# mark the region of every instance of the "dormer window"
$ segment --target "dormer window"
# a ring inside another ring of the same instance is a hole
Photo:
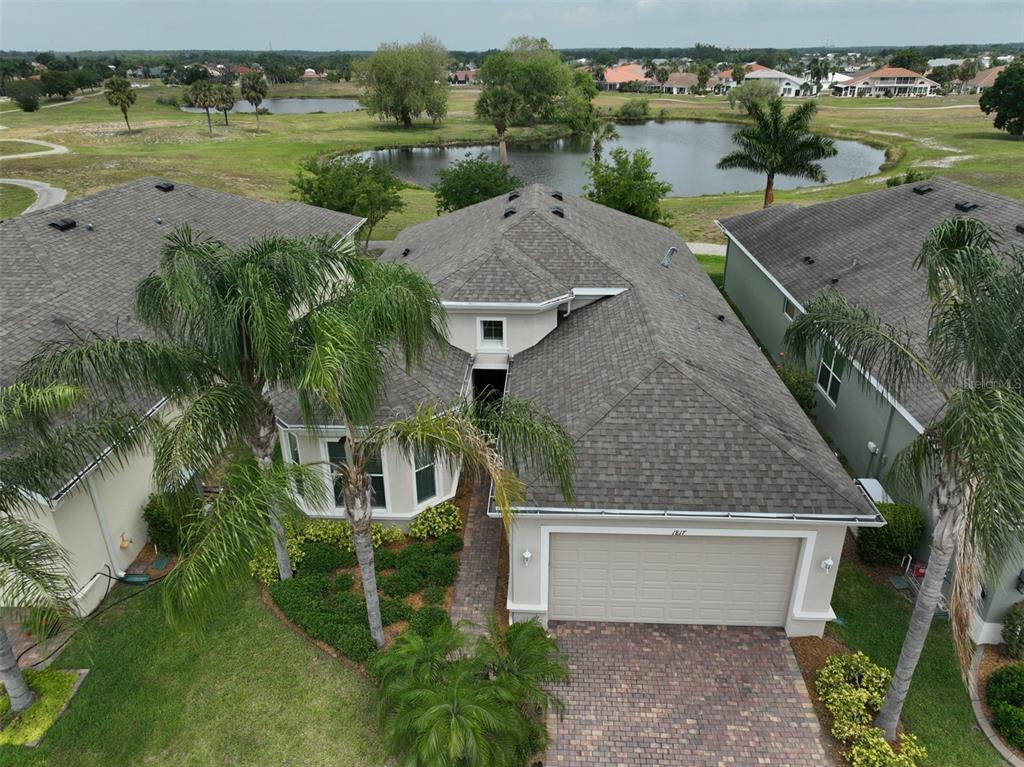
[[[478,318],[478,347],[482,350],[493,350],[497,351],[506,349],[506,322],[504,318]]]

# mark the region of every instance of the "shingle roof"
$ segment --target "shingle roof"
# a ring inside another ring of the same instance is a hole
[[[968,81],[968,84],[975,87],[990,87],[1002,72],[1007,68],[1006,65],[1001,65],[978,72],[973,78]]]
[[[502,218],[508,200],[504,196],[406,230],[383,257],[403,261],[435,278],[480,258],[480,244],[496,237],[505,238],[571,288],[602,287],[626,289],[561,317],[557,328],[535,346],[516,355],[509,371],[509,392],[543,403],[566,426],[576,443],[580,464],[576,486],[578,508],[865,515],[872,511],[676,232],[568,194],[558,203],[565,217],[552,214],[552,188],[535,184],[520,191],[515,217]],[[527,505],[546,508],[566,506],[557,489],[540,477],[529,477]],[[679,249],[668,269],[658,265],[669,247]]]
[[[929,230],[953,215],[966,215],[984,221],[1001,232],[1007,246],[1024,247],[1024,237],[1015,227],[1024,224],[1024,203],[942,177],[935,177],[920,185],[908,184],[803,207],[782,205],[724,220],[726,230],[802,304],[826,288],[833,277],[840,278],[835,287],[853,302],[865,305],[887,322],[904,323],[921,340],[927,332],[930,308],[925,291],[925,275],[913,266]],[[941,399],[932,386],[922,385],[904,394],[902,404],[919,422],[928,424],[941,406]],[[979,205],[967,214],[957,210],[955,204],[966,200]],[[928,194],[915,194],[914,186],[933,188]],[[814,257],[813,266],[803,262],[804,255]]]

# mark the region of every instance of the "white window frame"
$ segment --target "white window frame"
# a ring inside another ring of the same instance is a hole
[[[417,509],[423,508],[436,502],[440,494],[438,471],[438,464],[436,454],[432,454],[432,461],[430,465],[433,471],[434,483],[434,494],[428,498],[420,500],[418,491],[417,478],[418,473],[421,468],[426,469],[427,466],[420,467],[418,464],[418,457],[414,450],[410,461],[412,468],[412,482],[413,498]]]
[[[478,351],[487,352],[508,352],[508,323],[505,317],[480,316],[476,318],[476,327],[477,347]],[[502,341],[499,343],[492,340],[485,340],[483,336],[483,326],[484,322],[500,322],[502,326]]]
[[[301,465],[301,460],[298,445],[297,437],[293,431],[285,431],[285,438],[287,445],[286,460],[293,465]]]
[[[835,372],[836,360],[843,359],[843,372],[845,372],[846,364],[846,360],[840,353],[837,347],[827,344],[823,348],[819,358],[819,362],[815,372],[815,385],[832,407],[836,407],[838,403],[838,396],[841,391],[843,382],[842,375]],[[829,387],[822,387],[820,380],[823,367],[826,369],[829,375],[828,381]],[[837,382],[836,397],[834,400],[828,391],[831,386],[833,379]],[[830,348],[833,352],[832,364],[827,364],[825,360],[826,355]]]
[[[371,478],[377,476],[381,476],[384,487],[384,504],[379,504],[375,498],[372,502],[373,504],[372,508],[379,510],[389,510],[390,496],[391,496],[386,451],[382,449],[380,453],[381,472],[379,475],[375,474],[370,474]]]
[[[787,297],[784,297],[783,312],[785,317],[791,322],[796,319],[799,313],[796,304]],[[790,312],[791,309],[792,315]]]
[[[347,434],[343,433],[332,437],[324,437],[319,440],[321,454],[325,472],[325,480],[331,497],[335,498],[334,509],[339,510],[344,514],[344,506],[339,504],[335,495],[334,484],[331,472],[328,443],[340,441],[347,438]],[[378,505],[374,501],[373,509],[379,511],[390,512],[391,495],[390,470],[386,450],[381,450],[381,460],[385,493],[385,505]]]

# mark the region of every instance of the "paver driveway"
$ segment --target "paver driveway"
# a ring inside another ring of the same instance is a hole
[[[554,689],[567,705],[563,721],[553,720],[546,765],[689,767],[745,766],[816,767],[832,764],[822,745],[822,731],[788,642],[781,629],[573,622],[551,623],[551,630],[569,657],[571,681]]]

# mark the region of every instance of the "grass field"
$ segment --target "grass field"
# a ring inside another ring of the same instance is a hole
[[[49,730],[38,749],[0,747],[0,766],[104,767],[138,765],[157,767],[210,767],[232,765],[259,767],[372,767],[385,763],[375,725],[373,688],[363,676],[321,652],[280,623],[260,601],[255,584],[246,584],[199,637],[177,635],[168,628],[159,609],[158,587],[106,613],[59,656],[56,665],[66,668],[86,667],[91,670],[64,716]]]
[[[35,192],[24,187],[7,184],[0,184],[0,220],[6,220],[20,214],[36,200]]]
[[[375,120],[363,112],[307,115],[271,115],[261,118],[263,131],[256,135],[254,115],[232,115],[230,128],[215,124],[213,138],[207,136],[205,115],[184,114],[175,107],[156,104],[157,96],[173,94],[181,98],[182,89],[154,84],[138,91],[138,101],[129,114],[134,130],[128,135],[118,112],[99,97],[30,114],[12,113],[0,115],[5,139],[38,138],[69,146],[71,154],[4,162],[4,175],[38,179],[65,188],[72,197],[148,174],[167,177],[268,200],[289,199],[290,183],[302,158],[325,151],[353,151],[390,146],[492,141],[494,129],[473,117],[474,89],[452,89],[448,118],[438,126],[422,120],[409,129]],[[1024,199],[1024,143],[992,128],[991,119],[976,108],[977,96],[956,96],[930,99],[847,100],[822,97],[815,128],[830,135],[865,141],[886,149],[889,159],[885,172],[841,184],[778,192],[776,202],[810,203],[877,189],[887,176],[918,165],[1001,194]],[[723,241],[713,220],[759,208],[762,196],[757,192],[668,199],[665,204],[682,236],[689,240]],[[651,114],[674,118],[737,122],[741,116],[721,97],[659,96],[650,98]],[[374,236],[387,240],[401,227],[434,215],[430,197],[417,189],[406,193],[410,209],[385,222]],[[352,96],[355,92],[351,83],[313,82],[277,86],[270,95],[286,97]],[[602,93],[596,101],[599,108],[610,111],[636,95]],[[514,130],[512,138],[555,136],[564,130],[540,127]]]

